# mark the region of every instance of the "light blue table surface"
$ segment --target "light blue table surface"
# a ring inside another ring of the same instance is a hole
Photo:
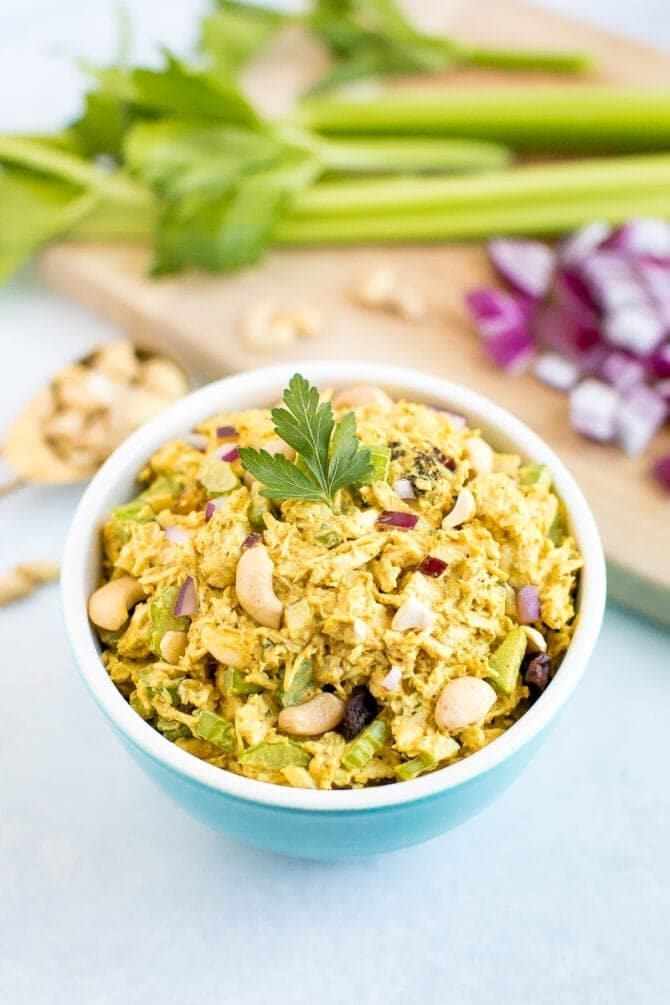
[[[27,601],[0,611],[0,1002],[10,1005],[125,1005],[186,1002],[240,1005],[365,1002],[411,1005],[662,1003],[670,1002],[670,729],[670,635],[617,609],[609,609],[592,667],[552,736],[517,784],[480,817],[440,840],[378,859],[335,866],[286,860],[232,844],[179,812],[137,771],[101,719],[73,669],[61,622],[57,589],[48,587]],[[55,50],[82,51],[91,39],[104,54],[102,5],[4,0],[0,23],[0,93],[16,96],[2,105],[0,129],[47,125],[69,112],[76,85]],[[29,269],[0,294],[0,429],[57,367],[112,333],[104,323],[47,293]],[[58,557],[78,490],[28,490],[0,501],[0,568],[33,557]],[[670,43],[670,16],[663,1],[645,2],[625,12],[598,2],[602,22]],[[179,38],[194,6],[137,2],[142,44],[148,44],[158,18],[164,38]],[[586,4],[554,1],[555,7],[586,14]]]

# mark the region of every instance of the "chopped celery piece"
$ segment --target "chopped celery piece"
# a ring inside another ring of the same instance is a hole
[[[379,752],[390,737],[390,730],[386,723],[381,720],[377,719],[364,728],[358,735],[345,746],[341,760],[342,765],[349,770],[360,769]]]
[[[168,587],[151,600],[149,611],[150,615],[150,627],[148,643],[149,649],[160,658],[160,644],[164,635],[169,631],[188,631],[190,622],[187,616],[174,616],[173,611],[180,589],[177,585]]]
[[[132,520],[139,523],[150,522],[155,518],[155,514],[168,506],[176,498],[183,487],[183,482],[162,476],[153,481],[151,485],[134,499],[112,510],[113,518],[119,520]]]
[[[270,503],[268,499],[260,495],[258,490],[252,489],[251,496],[247,511],[247,516],[253,531],[258,532],[263,532],[266,528],[264,516],[270,511]]]
[[[370,453],[370,459],[372,466],[372,471],[360,484],[371,484],[376,481],[386,481],[388,477],[391,454],[391,449],[385,445],[362,444]]]
[[[342,541],[342,536],[338,531],[332,530],[334,531],[329,531],[316,535],[316,540],[328,549],[338,546]]]
[[[505,694],[511,694],[514,689],[527,645],[527,637],[522,627],[515,627],[508,634],[504,640],[489,659],[489,672],[488,676],[498,690]]]
[[[274,742],[264,742],[243,752],[238,759],[241,764],[269,770],[280,770],[289,766],[308,767],[312,756],[297,743],[291,740]]]
[[[261,687],[247,680],[246,676],[241,670],[229,667],[222,671],[222,685],[223,691],[226,696],[237,695],[249,695],[259,693],[263,690]]]
[[[174,706],[180,704],[178,689],[185,678],[181,676],[177,678],[170,677],[165,671],[150,667],[140,671],[139,679],[144,684],[149,698],[159,698]]]
[[[294,662],[292,666],[285,671],[283,689],[281,695],[281,703],[284,708],[298,705],[307,700],[314,688],[315,684],[313,669],[313,660],[309,658]]]
[[[120,629],[113,631],[107,630],[96,626],[96,631],[100,640],[103,644],[105,646],[109,648],[115,647],[119,640],[123,635],[126,629],[126,624]]]
[[[519,484],[523,486],[535,486],[548,491],[551,487],[552,480],[551,471],[548,465],[537,463],[530,463],[521,467],[519,473]]]
[[[548,532],[548,536],[555,546],[559,547],[567,534],[567,529],[564,509],[562,504],[559,499],[556,514]]]
[[[227,752],[233,751],[235,747],[235,737],[233,723],[221,716],[208,710],[201,710],[197,713],[192,731],[194,735],[214,745]]]
[[[211,497],[215,497],[228,494],[238,487],[240,483],[231,466],[228,462],[221,460],[215,456],[210,456],[203,460],[198,473],[198,479]]]
[[[178,722],[162,717],[158,717],[155,724],[156,729],[167,739],[173,742],[179,739],[188,737],[192,735],[191,731],[185,723]]]
[[[402,781],[410,780],[435,766],[437,762],[433,756],[428,752],[424,752],[414,758],[396,767],[395,772],[397,778]]]
[[[130,694],[129,703],[131,707],[142,719],[146,720],[150,718],[153,711],[151,705],[143,701],[138,691],[136,690]]]

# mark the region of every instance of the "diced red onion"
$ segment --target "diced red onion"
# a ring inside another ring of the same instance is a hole
[[[212,519],[216,511],[226,502],[226,496],[221,496],[210,500],[207,502],[205,510],[205,521],[207,522]]]
[[[665,221],[654,218],[639,218],[627,221],[613,232],[606,242],[606,247],[623,252],[634,257],[641,256],[649,256],[661,259],[670,258],[670,227]]]
[[[595,303],[605,312],[615,312],[625,307],[643,304],[647,299],[639,280],[634,264],[624,255],[614,251],[601,251],[596,255],[592,255],[580,263],[579,272]]]
[[[581,228],[561,242],[558,249],[558,259],[561,264],[573,265],[578,263],[596,251],[599,247],[611,235],[611,226],[603,221],[594,221]]]
[[[379,515],[376,520],[377,525],[385,528],[393,528],[406,530],[410,530],[414,528],[418,522],[418,518],[415,514],[397,511],[382,511]]]
[[[399,690],[402,679],[402,667],[394,665],[389,670],[380,683],[383,689],[390,692],[395,692]]]
[[[577,323],[588,328],[597,328],[600,315],[599,309],[577,267],[562,267],[557,269],[554,279],[552,290],[552,301],[573,319],[573,323]]]
[[[662,379],[665,378],[670,378],[670,342],[660,346],[652,353],[647,362],[648,367],[652,375]]]
[[[208,442],[207,435],[195,432],[191,432],[184,435],[182,438],[185,443],[197,450],[202,451],[206,450]]]
[[[465,298],[467,306],[472,314],[482,338],[487,339],[499,333],[513,329],[526,327],[532,310],[532,302],[519,296],[514,296],[498,289],[488,288],[479,288],[468,292]]]
[[[601,442],[609,442],[613,440],[616,432],[616,415],[619,403],[618,393],[608,385],[594,379],[589,379],[582,382],[573,389],[570,395],[570,423],[572,428],[588,438]]]
[[[670,494],[670,452],[656,459],[653,465],[653,473],[659,484]]]
[[[579,368],[574,361],[555,353],[546,353],[536,359],[533,366],[533,371],[536,377],[546,384],[560,391],[569,391],[577,382],[580,376]]]
[[[174,606],[173,613],[175,617],[182,616],[192,616],[198,612],[199,606],[198,596],[194,581],[192,577],[188,576],[181,587]]]
[[[600,376],[620,392],[625,393],[635,386],[644,382],[646,374],[644,365],[637,360],[623,353],[617,352],[607,353],[600,370]]]
[[[523,624],[529,624],[540,619],[541,615],[541,610],[539,592],[536,586],[529,584],[518,589],[516,595],[516,600],[519,622]]]
[[[603,336],[612,345],[629,350],[637,355],[645,356],[653,352],[663,340],[665,333],[665,326],[658,312],[649,303],[640,302],[621,306],[605,315],[603,323]]]
[[[416,498],[413,487],[409,479],[405,478],[400,478],[394,482],[393,488],[395,492],[401,499],[412,500]]]
[[[507,238],[500,238],[489,241],[488,252],[494,266],[503,278],[520,293],[537,299],[545,295],[549,287],[555,264],[555,255],[550,247],[538,241]]]
[[[515,376],[526,369],[534,351],[535,345],[527,326],[510,328],[504,331],[500,331],[486,339],[484,343],[484,350],[496,366]]]
[[[243,541],[241,546],[241,550],[247,550],[256,546],[260,542],[261,538],[261,534],[250,534]]]
[[[661,396],[666,403],[668,411],[668,415],[670,415],[670,379],[664,379],[654,384],[653,388],[656,393]]]
[[[551,304],[539,312],[534,321],[533,333],[539,342],[552,348],[559,354],[572,359],[583,373],[592,373],[598,369],[606,352],[597,328],[592,327],[565,313],[557,305]]]
[[[670,332],[670,261],[659,262],[651,259],[637,259],[636,268],[648,294],[649,298],[663,325],[666,334]]]
[[[191,536],[190,532],[178,525],[169,525],[165,531],[165,536],[170,542],[179,544],[189,540]]]
[[[230,425],[224,425],[216,428],[216,434],[217,438],[223,439],[230,438],[234,437],[238,435],[238,431],[234,426]]]
[[[213,452],[213,456],[224,462],[232,463],[239,458],[239,449],[236,445],[232,446],[231,444],[225,444]]]
[[[448,563],[435,556],[427,555],[417,567],[418,571],[427,576],[433,578],[438,578],[447,570]]]
[[[667,405],[664,399],[652,389],[643,384],[632,389],[623,399],[616,414],[616,434],[618,443],[628,455],[637,456],[645,450],[651,439],[665,421],[667,414]]]

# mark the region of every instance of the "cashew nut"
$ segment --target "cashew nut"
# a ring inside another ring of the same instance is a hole
[[[143,364],[140,375],[140,382],[145,388],[170,400],[176,399],[186,394],[189,388],[185,374],[181,367],[172,360],[162,357],[152,357]]]
[[[494,464],[494,451],[486,441],[478,437],[473,437],[466,442],[465,451],[466,456],[469,461],[475,475],[488,474],[493,470]]]
[[[339,410],[348,409],[355,409],[373,403],[388,407],[392,406],[392,399],[380,388],[373,385],[360,385],[339,390],[333,395],[332,402],[334,408]]]
[[[439,728],[450,730],[462,729],[481,720],[495,704],[497,697],[495,690],[483,679],[465,676],[453,680],[446,684],[439,695],[435,710],[435,721]]]
[[[161,656],[167,663],[173,664],[177,664],[179,660],[185,651],[188,637],[187,632],[170,630],[166,632],[161,639],[159,647]]]
[[[244,609],[257,623],[269,628],[278,629],[282,619],[283,605],[273,591],[273,576],[274,566],[265,546],[259,545],[243,552],[238,562],[235,583],[238,601]]]
[[[454,528],[472,519],[476,513],[476,505],[474,497],[471,491],[466,488],[462,488],[459,493],[452,509],[444,518],[441,525],[443,529]]]
[[[397,273],[392,268],[379,266],[364,273],[359,279],[351,291],[351,297],[363,307],[384,307],[387,303],[388,299],[393,292],[398,282]]]
[[[544,653],[547,651],[547,643],[545,638],[539,630],[531,626],[523,625],[521,627],[527,639],[527,652]]]
[[[417,290],[407,287],[399,287],[388,296],[386,301],[388,308],[405,320],[412,321],[419,321],[425,316],[426,310],[426,306],[424,298]]]
[[[138,580],[127,576],[110,581],[95,591],[89,599],[88,608],[89,619],[98,627],[110,631],[117,631],[124,625],[133,606],[146,597],[145,592]]]
[[[36,560],[18,565],[8,573],[0,575],[0,607],[28,596],[41,584],[57,578],[59,574],[59,567],[57,563],[46,560]]]
[[[344,701],[334,694],[329,692],[322,692],[300,705],[283,709],[278,715],[278,727],[281,731],[293,736],[304,737],[320,735],[333,729],[341,722],[344,717],[346,705]]]
[[[139,367],[134,345],[129,340],[115,340],[103,346],[92,355],[91,363],[95,369],[115,379],[129,383],[137,378]]]
[[[218,629],[206,625],[202,630],[201,635],[202,642],[206,650],[218,663],[238,669],[245,667],[247,662],[247,654],[243,651],[242,640],[242,634],[235,629]]]

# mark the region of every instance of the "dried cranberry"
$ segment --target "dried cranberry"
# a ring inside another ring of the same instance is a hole
[[[545,653],[541,653],[528,658],[524,661],[523,678],[525,683],[530,688],[532,697],[535,698],[541,694],[550,682],[552,669],[552,663],[550,657]]]
[[[339,732],[348,741],[352,739],[370,722],[375,718],[379,707],[374,697],[364,685],[354,687],[347,701],[344,717],[339,727]]]

